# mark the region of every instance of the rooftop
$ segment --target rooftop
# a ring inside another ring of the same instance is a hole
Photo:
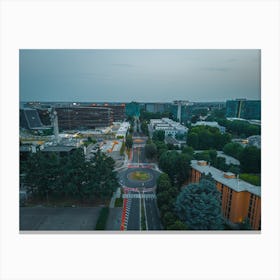
[[[246,191],[254,194],[258,196],[261,196],[261,187],[259,186],[255,186],[240,179],[234,178],[225,178],[224,176],[224,172],[213,167],[209,165],[199,165],[197,160],[192,160],[191,163],[192,168],[193,168],[201,173],[205,173],[206,175],[210,173],[214,179],[218,182],[222,183],[222,184],[227,186],[237,192],[239,192]]]
[[[47,146],[49,147],[45,147],[42,151],[43,152],[69,152],[77,148],[74,146]]]

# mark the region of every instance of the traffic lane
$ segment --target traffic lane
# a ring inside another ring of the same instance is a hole
[[[127,226],[127,230],[140,230],[140,215],[139,211],[140,211],[139,199],[136,199],[132,198],[131,201],[131,205],[129,213],[128,221]]]
[[[139,163],[139,152],[138,148],[133,148],[133,155],[132,162],[135,163]]]
[[[159,219],[157,204],[155,199],[146,198],[145,200],[146,214],[147,218],[148,230],[160,230],[162,229],[161,224],[160,217]]]
[[[138,148],[140,149],[139,154],[139,159],[141,163],[147,163],[147,161],[145,153],[145,149],[141,147],[142,148]]]

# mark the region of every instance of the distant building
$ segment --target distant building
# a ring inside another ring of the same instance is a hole
[[[187,128],[179,123],[172,120],[168,118],[163,118],[161,119],[151,119],[150,121],[150,125],[153,131],[159,130],[163,130],[165,132],[165,136],[170,136],[174,138],[177,134],[184,134],[188,132],[188,128]]]
[[[261,147],[261,136],[259,135],[254,135],[252,136],[251,136],[247,138],[248,142],[249,147],[250,146],[254,146],[260,149]]]
[[[133,116],[139,117],[140,115],[140,104],[137,102],[130,102],[132,103],[127,103],[125,108],[125,112],[126,116],[130,116],[135,117]]]
[[[228,172],[224,172],[213,167],[208,165],[206,161],[191,160],[191,169],[188,183],[198,183],[203,172],[206,175],[211,174],[215,182],[217,189],[221,192],[222,212],[224,217],[228,220],[233,223],[239,223],[243,221],[248,217],[252,229],[257,230],[261,229],[261,186],[255,186],[246,182],[235,177],[235,174]]]
[[[261,118],[261,102],[262,101],[258,100],[257,100],[235,99],[237,100],[228,100],[226,103],[226,117],[231,118],[241,118],[249,120],[260,120]]]
[[[60,130],[83,129],[92,129],[111,126],[113,122],[113,113],[111,108],[99,107],[59,107],[54,109],[57,112],[58,124]]]
[[[167,103],[162,103],[154,102],[152,103],[145,103],[145,111],[153,113],[162,113],[166,111],[167,111]]]
[[[214,127],[218,128],[221,133],[225,133],[226,132],[226,128],[224,126],[220,126],[218,123],[213,121],[214,122],[200,121],[199,121],[194,124],[191,125],[194,126],[202,126],[200,125]]]
[[[77,148],[78,147],[72,146],[49,146],[42,149],[42,153],[49,155],[53,153],[54,153],[60,156],[67,156],[74,152]]]
[[[122,122],[120,126],[116,133],[116,137],[120,137],[125,138],[126,136],[126,134],[128,130],[130,127],[130,123],[128,122]]]
[[[20,127],[22,128],[34,130],[43,129],[43,125],[41,121],[38,113],[36,109],[24,108],[26,109],[20,109]]]
[[[180,141],[175,138],[170,136],[166,136],[165,139],[165,143],[167,144],[171,144],[179,148],[181,148],[182,143],[185,143],[185,141]]]
[[[126,107],[125,103],[119,104],[112,104],[106,103],[100,104],[94,103],[90,106],[95,107],[103,107],[112,109],[113,119],[114,122],[119,122],[124,121],[126,117],[125,113]]]

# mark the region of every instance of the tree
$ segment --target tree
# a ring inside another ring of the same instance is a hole
[[[157,153],[157,148],[155,144],[153,143],[149,144],[146,144],[145,147],[145,154],[148,159],[152,159],[156,157]]]
[[[180,154],[176,151],[167,151],[161,154],[159,161],[159,166],[164,172],[168,174],[170,179],[171,179],[172,183],[176,183],[180,185],[187,179],[190,168],[190,162],[191,158],[189,155],[185,154]]]
[[[128,149],[131,149],[133,145],[133,140],[131,135],[129,135],[126,137],[126,141],[125,144]]]
[[[42,199],[47,199],[53,197],[59,198],[68,197],[82,200],[96,197],[104,199],[110,197],[112,193],[119,185],[116,174],[113,170],[114,168],[114,160],[102,153],[99,149],[91,160],[86,161],[82,149],[77,149],[74,153],[64,156],[58,156],[55,154],[44,154],[40,152],[34,154],[27,160],[25,181],[28,189],[32,196],[38,197]]]
[[[260,173],[261,171],[261,150],[257,148],[254,146],[249,146],[245,147],[241,154],[240,159],[240,163],[242,172],[247,173]]]
[[[227,133],[221,134],[218,128],[206,126],[196,126],[191,128],[187,136],[187,144],[195,149],[202,150],[211,149],[215,149],[219,150],[223,148],[225,144],[231,141],[231,135]]]
[[[155,141],[164,141],[165,139],[165,134],[164,130],[157,130],[153,132],[152,140]]]
[[[147,121],[142,121],[140,126],[142,133],[143,133],[147,136],[149,136],[148,126]]]
[[[183,154],[188,154],[192,157],[194,153],[194,149],[193,148],[189,146],[185,146],[182,151]]]
[[[125,147],[125,142],[122,142],[121,148],[120,151],[120,155],[123,156],[124,155]]]
[[[244,148],[238,143],[230,142],[232,143],[229,143],[224,146],[223,151],[224,153],[237,159],[240,159],[240,157]]]
[[[208,180],[203,179],[197,184],[190,184],[182,190],[180,194],[177,197],[175,204],[175,210],[180,220],[184,222],[189,229],[194,230],[219,230],[223,229],[223,220],[221,212],[221,208],[220,193],[217,189],[214,183]]]
[[[164,152],[168,151],[168,147],[167,144],[166,144],[162,141],[154,141],[155,146],[156,144],[157,150],[157,156],[159,160],[160,157]]]
[[[171,224],[167,226],[167,230],[186,230],[188,229],[186,225],[186,224],[179,220],[177,220]]]

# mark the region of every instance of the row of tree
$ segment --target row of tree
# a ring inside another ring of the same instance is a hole
[[[223,150],[225,154],[227,154],[233,157],[239,159],[240,163],[241,172],[246,173],[257,173],[257,174],[261,172],[261,149],[258,148],[254,146],[246,146],[245,148],[240,145],[241,144],[235,143],[227,143],[229,144],[225,145]]]
[[[114,167],[114,160],[98,150],[92,159],[86,161],[82,149],[77,149],[74,153],[67,156],[59,156],[56,154],[47,155],[41,152],[31,154],[27,161],[24,164],[23,172],[25,175],[24,182],[28,190],[33,196],[41,198],[41,199],[53,197],[60,198],[72,198],[79,199],[82,201],[95,198],[107,199],[111,196],[113,192],[119,185],[116,173],[113,171]]]
[[[150,121],[152,119],[169,118],[173,119],[173,114],[170,112],[154,112],[156,113],[146,111],[142,109],[140,111],[140,119],[141,123],[143,121]]]
[[[161,219],[164,229],[171,230],[186,230],[187,226],[182,222],[176,214],[174,206],[175,200],[179,193],[179,188],[172,185],[169,177],[166,173],[162,173],[159,177],[157,181],[157,190],[156,188],[157,196],[157,202],[160,214]]]
[[[248,137],[254,135],[260,135],[261,133],[261,126],[252,124],[246,121],[234,120],[236,121],[230,121],[224,118],[220,119],[216,119],[219,124],[220,125],[225,127],[228,132],[235,136],[243,138]]]
[[[227,143],[231,142],[231,135],[227,133],[221,134],[218,128],[206,126],[196,126],[191,128],[190,129],[187,136],[187,144],[192,147],[196,150],[214,149],[221,150]]]
[[[232,172],[236,174],[238,174],[240,173],[240,169],[238,165],[231,164],[227,164],[225,158],[220,156],[217,156],[217,151],[215,150],[204,150],[204,151],[197,153],[194,154],[194,159],[199,160],[204,160],[208,162],[213,166],[220,170],[222,170],[226,172]]]

